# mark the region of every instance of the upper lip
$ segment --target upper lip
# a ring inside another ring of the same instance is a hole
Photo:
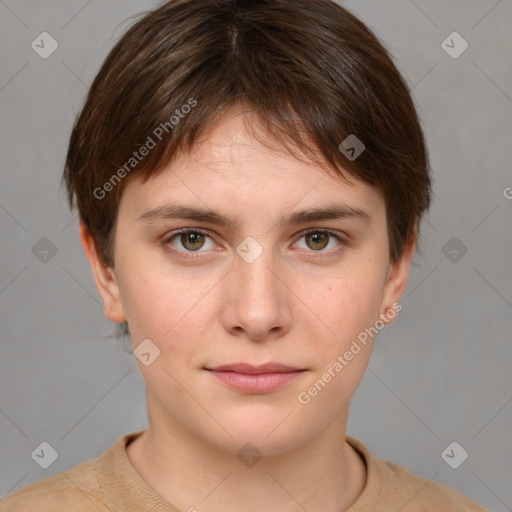
[[[206,368],[207,370],[216,371],[230,371],[239,373],[250,374],[277,373],[288,373],[302,370],[300,368],[292,367],[276,362],[272,362],[257,366],[245,363],[239,363],[219,366],[212,368]]]

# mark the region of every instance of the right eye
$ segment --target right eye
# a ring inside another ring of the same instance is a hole
[[[185,228],[171,233],[165,238],[164,243],[165,247],[169,245],[173,247],[172,251],[178,252],[184,254],[202,252],[206,252],[206,250],[200,250],[204,247],[208,248],[208,238],[213,245],[211,248],[215,245],[210,236],[204,230]]]

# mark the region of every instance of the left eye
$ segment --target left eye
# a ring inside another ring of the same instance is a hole
[[[342,242],[341,238],[337,235],[329,231],[312,230],[303,234],[300,240],[305,239],[306,243],[306,248],[314,251],[315,252],[325,252],[324,249],[329,246],[330,243],[333,238],[337,241],[337,246]]]
[[[211,249],[215,245],[209,236],[201,231],[193,230],[183,231],[175,233],[168,238],[166,242],[179,249],[174,242],[179,243],[185,250],[185,252],[204,252],[199,250],[206,246],[206,249]],[[213,246],[208,247],[206,243],[206,239],[209,239]]]

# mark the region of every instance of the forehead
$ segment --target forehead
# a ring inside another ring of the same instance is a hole
[[[373,187],[345,173],[349,183],[327,171],[327,164],[323,166],[310,160],[305,156],[291,154],[276,141],[265,134],[254,113],[232,111],[226,115],[203,135],[189,152],[180,152],[166,168],[151,176],[145,183],[140,176],[131,177],[126,185],[122,195],[119,210],[129,211],[132,216],[138,216],[148,209],[173,202],[177,202],[209,208],[214,210],[235,211],[239,215],[248,215],[252,213],[291,210],[295,205],[303,207],[338,202],[357,209],[363,205],[376,217],[383,212],[384,202],[380,193]]]

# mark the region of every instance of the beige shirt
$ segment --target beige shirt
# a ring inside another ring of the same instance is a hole
[[[131,464],[125,451],[126,445],[144,432],[140,431],[122,436],[108,449],[96,458],[82,463],[71,469],[20,489],[0,501],[0,512],[117,512],[126,511],[149,512],[180,512],[152,489]],[[347,442],[356,449],[365,462],[367,469],[367,481],[362,493],[348,512],[441,512],[445,511],[488,512],[459,492],[443,485],[416,476],[401,466],[374,458],[362,443],[346,435]]]

